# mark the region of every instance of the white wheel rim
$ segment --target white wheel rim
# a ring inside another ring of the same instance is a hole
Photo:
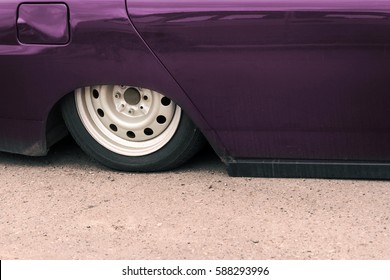
[[[169,142],[174,135],[180,122],[181,112],[180,107],[166,97],[157,92],[147,89],[137,87],[125,86],[108,86],[99,86],[87,87],[76,90],[75,95],[76,106],[80,118],[84,126],[92,137],[100,144],[109,150],[115,153],[126,156],[143,156],[156,152]]]

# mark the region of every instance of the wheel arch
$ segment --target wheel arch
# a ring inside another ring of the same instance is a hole
[[[54,102],[52,104],[44,120],[44,138],[41,147],[46,147],[46,151],[41,151],[40,155],[46,154],[51,147],[69,134],[61,113],[61,106],[67,96],[73,94],[77,89],[93,85],[91,84],[82,84],[82,86],[76,87],[72,90],[63,91],[67,93],[59,94],[59,98]],[[156,89],[156,87],[150,89],[161,93],[175,102],[191,120],[202,133],[209,144],[220,157],[223,152],[224,154],[224,149],[220,147],[215,134],[212,129],[210,129],[200,113],[192,104],[185,94],[181,94],[169,92],[163,85],[162,90]],[[137,87],[146,87],[133,82],[130,79],[116,84],[130,85]],[[102,83],[96,83],[96,85],[102,85]]]

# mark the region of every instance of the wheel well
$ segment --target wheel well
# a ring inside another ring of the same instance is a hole
[[[72,92],[71,92],[67,94],[54,105],[50,111],[47,117],[46,122],[46,131],[45,133],[46,145],[48,151],[52,145],[53,145],[69,134],[62,116],[61,108],[61,104],[64,98],[68,95],[74,93]]]
[[[52,108],[48,114],[46,119],[45,136],[46,148],[46,152],[56,143],[68,135],[69,133],[62,116],[62,110],[61,112],[62,103],[67,96],[74,93],[78,89],[74,89],[76,90],[71,91],[66,94],[54,104]],[[187,116],[191,119],[189,115]],[[167,95],[167,97],[171,97]]]

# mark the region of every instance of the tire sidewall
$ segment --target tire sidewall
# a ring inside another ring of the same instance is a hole
[[[192,122],[186,114],[182,112],[180,121],[175,133],[166,145],[155,152],[142,156],[126,156],[115,153],[98,143],[89,133],[84,126],[79,116],[76,105],[74,92],[65,97],[62,103],[63,118],[71,134],[80,147],[90,156],[105,165],[114,169],[124,171],[137,171],[141,172],[154,171],[162,171],[174,168],[183,162],[183,154],[186,150],[191,149],[191,145],[196,134],[199,133]]]

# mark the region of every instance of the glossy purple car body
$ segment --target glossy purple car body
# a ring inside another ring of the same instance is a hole
[[[229,174],[235,176],[352,178],[390,178],[390,1],[331,0],[82,0],[24,2],[13,0],[1,0],[0,5],[0,78],[2,86],[0,108],[0,151],[37,156],[46,154],[50,146],[66,134],[60,113],[63,101],[78,88],[79,104],[85,104],[86,112],[97,111],[96,116],[80,123],[94,125],[94,119],[110,114],[99,110],[104,101],[95,102],[94,96],[106,91],[113,96],[106,110],[120,110],[121,105],[127,110],[118,119],[118,128],[109,122],[96,125],[115,132],[121,129],[120,120],[151,113],[140,110],[142,98],[167,97],[180,106],[155,113],[174,123],[176,112],[181,109],[201,132],[228,167]],[[139,137],[127,127],[121,139]],[[95,85],[126,85],[117,102],[119,86],[105,88]],[[174,132],[165,141],[152,149],[152,153],[169,144]],[[83,135],[78,135],[81,146],[89,146],[90,140],[84,142]],[[81,97],[89,91],[92,100],[82,102]],[[138,142],[153,140],[144,129],[146,136]],[[147,168],[143,171],[156,170],[160,168]],[[143,153],[133,155],[142,159]],[[119,166],[110,165],[118,169],[126,169]],[[104,164],[105,156],[99,159]]]

